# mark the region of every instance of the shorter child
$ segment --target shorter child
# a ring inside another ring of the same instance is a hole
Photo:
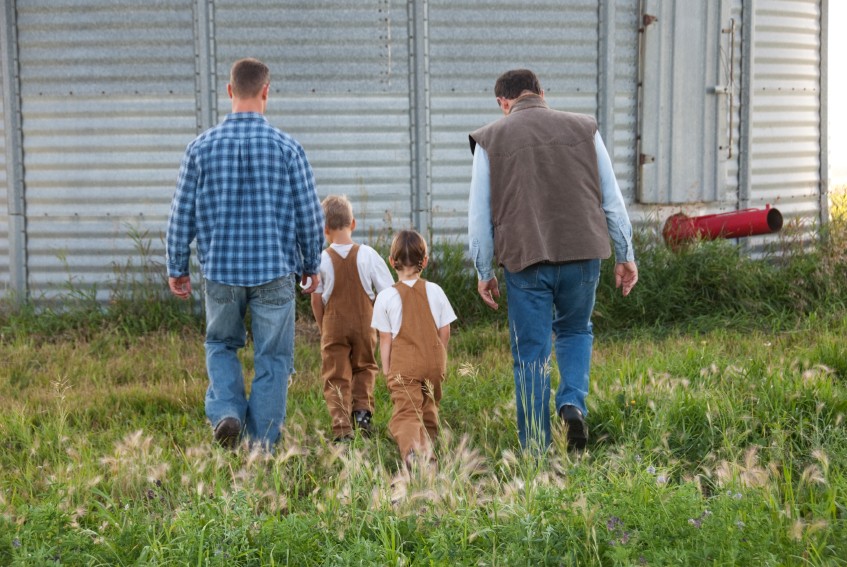
[[[324,385],[324,396],[331,416],[334,440],[338,442],[352,439],[354,427],[367,436],[372,432],[371,422],[374,406],[373,396],[375,380],[378,369],[375,358],[376,334],[370,326],[375,294],[391,286],[394,280],[384,261],[372,247],[354,243],[352,233],[356,226],[351,204],[345,196],[329,196],[322,202],[325,218],[325,235],[330,244],[322,253],[320,269],[321,282],[311,296],[311,306],[321,334],[322,375]]]
[[[374,307],[372,326],[379,331],[382,366],[393,405],[393,414],[389,423],[389,430],[398,445],[401,457],[408,468],[419,457],[425,464],[433,460],[433,442],[438,432],[438,409],[442,393],[441,385],[446,373],[446,349],[450,335],[450,323],[456,320],[456,316],[443,290],[437,285],[421,278],[420,274],[428,262],[426,241],[414,230],[403,230],[394,237],[390,251],[389,262],[398,273],[398,282],[378,294]]]

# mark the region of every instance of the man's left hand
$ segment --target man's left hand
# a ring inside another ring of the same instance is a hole
[[[625,262],[623,263],[617,263],[614,270],[615,274],[615,284],[616,288],[621,288],[623,296],[627,296],[636,284],[638,280],[638,270],[635,262]]]

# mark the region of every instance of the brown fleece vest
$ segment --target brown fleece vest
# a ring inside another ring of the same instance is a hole
[[[470,134],[471,151],[478,144],[486,150],[490,164],[491,204],[496,257],[499,263],[513,273],[541,262],[555,263],[596,258],[607,258],[612,254],[602,199],[594,137],[597,130],[596,121],[590,116],[551,110],[540,96],[533,95],[517,99],[509,115]]]

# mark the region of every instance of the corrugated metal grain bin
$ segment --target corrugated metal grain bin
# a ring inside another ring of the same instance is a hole
[[[705,214],[773,204],[787,217],[810,226],[826,218],[826,126],[822,83],[826,65],[826,0],[712,0],[703,3],[666,0],[529,0],[525,2],[452,0],[316,0],[310,3],[263,0],[6,0],[0,14],[2,104],[0,115],[0,282],[5,296],[44,298],[59,296],[69,283],[95,289],[104,300],[116,269],[138,261],[138,238],[150,240],[153,260],[163,261],[163,234],[182,151],[196,134],[218,122],[229,110],[226,88],[230,64],[249,55],[268,62],[273,76],[268,119],[301,141],[312,163],[321,196],[342,192],[352,199],[359,221],[357,238],[374,239],[400,227],[415,226],[434,238],[464,242],[471,163],[467,133],[501,116],[493,98],[493,80],[508,68],[529,67],[538,73],[552,107],[596,115],[635,224],[658,226],[672,213]],[[766,236],[750,238],[752,251],[769,241]]]

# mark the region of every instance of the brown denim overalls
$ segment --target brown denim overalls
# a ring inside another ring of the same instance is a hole
[[[352,412],[358,410],[374,411],[373,395],[375,379],[378,368],[375,360],[376,332],[371,326],[373,303],[361,284],[357,263],[359,245],[355,244],[345,259],[330,247],[328,253],[332,261],[334,273],[334,286],[323,315],[321,343],[322,365],[322,377],[324,384],[324,395],[332,420],[333,435],[337,438],[350,434],[353,429]]]
[[[413,287],[398,281],[394,286],[399,293],[402,303],[402,322],[399,332],[392,342],[389,373],[386,379],[393,406],[393,414],[389,423],[389,429],[399,448],[401,456],[405,461],[411,451],[421,456],[431,455],[433,442],[438,432],[438,408],[442,393],[441,385],[446,372],[446,351],[438,335],[438,330],[427,299],[426,280],[419,278]]]

